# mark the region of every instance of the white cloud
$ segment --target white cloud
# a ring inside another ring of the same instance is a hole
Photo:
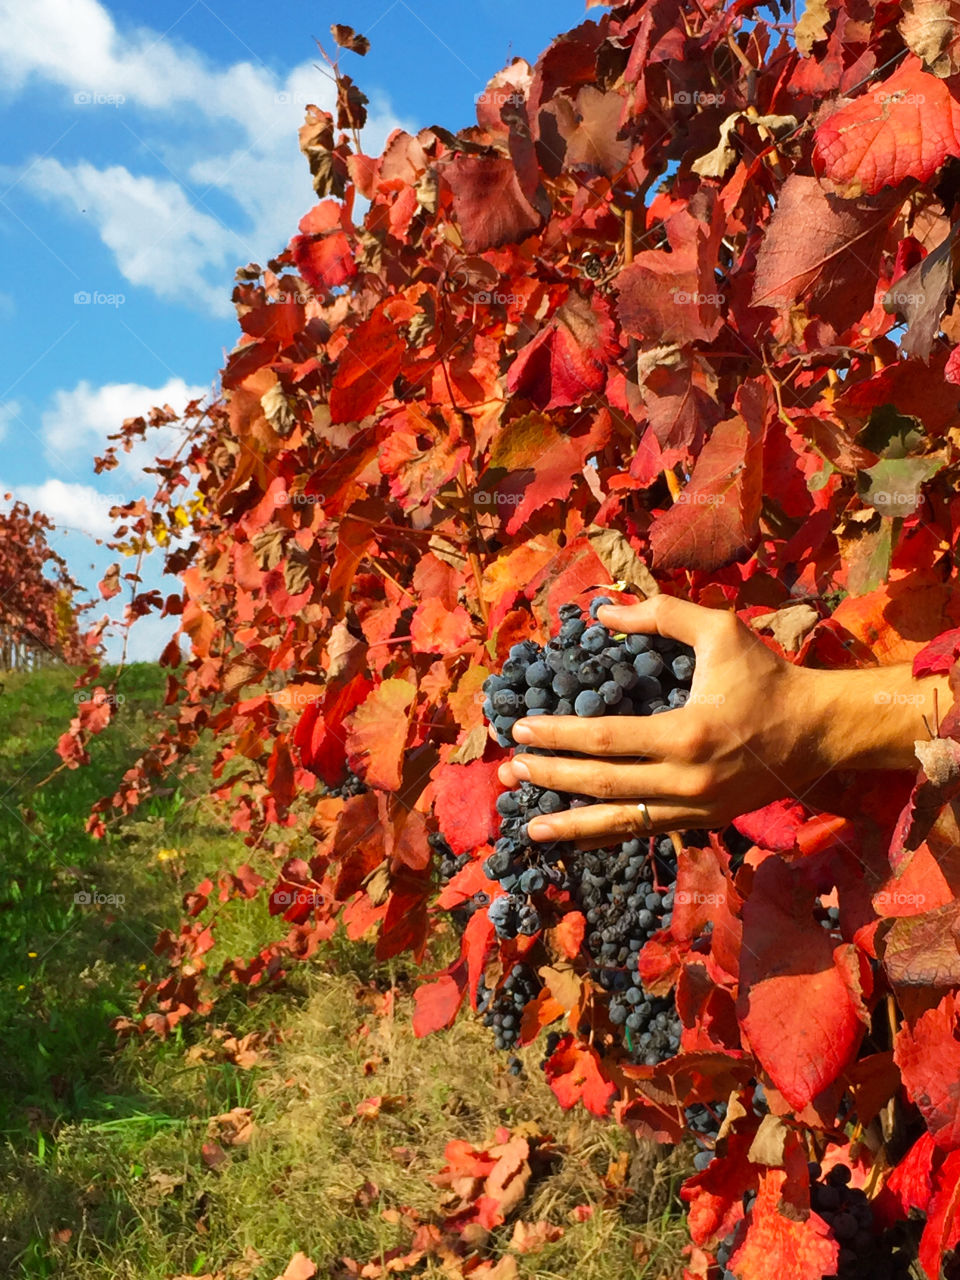
[[[54,159],[42,159],[34,165],[26,182],[33,191],[49,200],[85,213],[97,223],[102,241],[111,250],[124,277],[133,284],[151,288],[161,297],[199,303],[216,313],[229,314],[232,309],[227,289],[206,282],[201,273],[212,267],[222,279],[242,255],[239,237],[225,230],[217,219],[193,207],[182,188],[174,181],[135,176],[120,165],[100,170],[85,162],[69,168]],[[83,277],[78,281],[91,292],[105,283]]]
[[[10,89],[23,90],[33,77],[60,85],[74,93],[111,97],[159,110],[202,106],[204,115],[238,117],[251,82],[263,74],[246,61],[223,71],[211,66],[195,49],[171,36],[143,26],[120,32],[107,8],[96,0],[33,0],[26,6],[19,0],[0,0],[0,69]]]
[[[51,478],[38,485],[13,485],[8,488],[15,499],[27,503],[31,509],[38,510],[49,516],[59,529],[88,534],[94,537],[106,538],[112,535],[117,523],[109,517],[110,507],[128,499],[125,495],[114,493],[102,493],[92,486],[65,482],[59,479]]]
[[[115,433],[126,418],[145,416],[152,407],[168,405],[179,413],[190,400],[202,397],[210,389],[189,385],[181,378],[173,378],[157,389],[133,383],[93,386],[84,380],[71,390],[59,390],[54,394],[51,406],[41,416],[41,432],[48,461],[56,466],[73,468],[79,463],[87,467],[91,458],[105,447],[108,435]],[[118,450],[119,467],[106,475],[115,479],[114,488],[129,490],[120,501],[143,495],[152,495],[155,485],[154,478],[144,475],[143,467],[150,465],[157,456],[167,456],[183,441],[183,430],[176,425],[147,430],[145,440],[137,442],[129,454]]]
[[[164,175],[138,175],[119,163],[101,169],[88,162],[65,164],[53,157],[38,158],[24,168],[21,184],[37,196],[91,219],[126,279],[163,297],[221,314],[230,313],[229,288],[234,268],[252,260],[264,263],[285,247],[300,217],[316,200],[296,135],[308,102],[332,110],[336,87],[309,62],[293,68],[285,78],[246,59],[224,67],[213,65],[192,47],[144,27],[121,32],[103,5],[95,0],[0,0],[0,81],[8,93],[26,92],[35,79],[63,87],[69,113],[120,110],[142,153],[151,154]],[[382,96],[371,93],[370,119],[362,137],[366,152],[377,155],[392,129],[401,125]],[[123,101],[114,108],[97,104],[97,97]]]

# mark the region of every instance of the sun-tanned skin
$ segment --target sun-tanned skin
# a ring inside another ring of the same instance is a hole
[[[798,667],[778,657],[733,614],[660,595],[632,607],[602,606],[597,619],[614,632],[646,632],[672,637],[696,648],[696,666],[689,703],[683,708],[648,717],[612,716],[593,719],[541,716],[519,721],[512,730],[517,742],[557,752],[552,756],[518,754],[499,768],[500,782],[513,787],[525,778],[542,787],[596,797],[599,803],[535,819],[528,828],[531,839],[600,844],[605,837],[646,832],[637,801],[645,801],[654,831],[723,827],[734,817],[786,796],[815,803],[816,787],[835,770],[918,768],[913,742],[929,736],[923,720],[932,725],[953,703],[946,675],[913,679],[910,663],[849,671],[827,671]]]

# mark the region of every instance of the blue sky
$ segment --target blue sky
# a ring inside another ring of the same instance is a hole
[[[583,0],[473,0],[469,5],[432,0],[354,0],[350,3],[175,0],[0,0],[0,242],[5,270],[0,285],[0,489],[46,511],[59,525],[53,541],[80,582],[92,590],[114,555],[95,541],[111,534],[110,504],[150,493],[146,451],[133,452],[116,471],[95,477],[91,460],[122,420],[163,402],[179,409],[193,396],[210,390],[238,331],[229,298],[236,266],[267,259],[284,247],[315,198],[296,139],[307,102],[331,109],[331,85],[317,69],[316,36],[330,50],[329,24],[348,23],[372,40],[365,59],[344,52],[341,63],[370,98],[370,119],[362,140],[368,154],[378,154],[391,130],[437,123],[454,130],[475,122],[474,97],[514,55],[534,60],[554,36],[587,18]],[[172,630],[172,620],[149,619],[134,628],[130,656],[154,659]],[[87,615],[120,614],[122,596]],[[158,563],[148,569],[150,584],[160,582]]]

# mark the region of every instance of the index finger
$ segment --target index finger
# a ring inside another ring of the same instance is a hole
[[[517,743],[583,755],[647,757],[663,759],[676,755],[683,724],[689,724],[689,715],[683,720],[679,719],[686,709],[678,708],[650,716],[605,716],[594,718],[543,715],[517,721],[511,732]]]
[[[672,596],[658,594],[634,605],[624,606],[604,605],[597,610],[597,620],[615,631],[656,633],[663,637],[673,638],[696,649],[698,640],[703,641],[707,633],[715,628],[719,619],[729,623],[729,610],[709,608]]]

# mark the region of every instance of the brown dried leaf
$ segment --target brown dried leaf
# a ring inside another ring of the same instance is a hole
[[[331,25],[331,33],[337,45],[363,56],[369,51],[370,43],[368,38],[355,32],[353,28],[345,24],[336,23]]]
[[[585,532],[595,553],[611,576],[611,581],[622,582],[646,598],[659,593],[660,589],[656,579],[639,557],[619,530],[590,525]]]
[[[819,614],[812,606],[800,603],[754,617],[750,622],[755,630],[769,630],[777,642],[789,652],[795,652],[799,650],[806,636],[819,619]]]
[[[783,1164],[785,1142],[790,1131],[779,1116],[768,1114],[762,1120],[751,1145],[747,1157],[752,1163],[780,1168]]]
[[[547,1244],[560,1239],[564,1234],[564,1228],[543,1220],[533,1223],[516,1220],[508,1247],[522,1254],[538,1252]]]
[[[946,78],[960,71],[960,3],[956,0],[904,0],[901,6],[902,16],[899,26],[904,40],[912,52],[922,59],[926,69],[940,78]]]

